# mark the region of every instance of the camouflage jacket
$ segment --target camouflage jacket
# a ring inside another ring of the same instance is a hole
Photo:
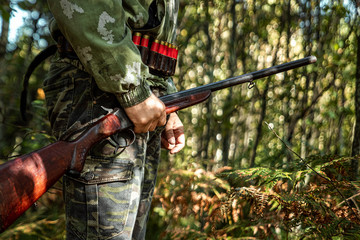
[[[101,90],[115,94],[121,106],[126,107],[136,105],[151,95],[150,86],[157,86],[167,88],[169,93],[174,91],[172,82],[164,78],[157,77],[149,73],[148,67],[142,63],[139,51],[132,41],[132,31],[136,29],[145,29],[152,32],[158,39],[173,43],[175,39],[175,33],[179,0],[157,0],[153,4],[153,0],[99,0],[95,1],[73,0],[48,0],[48,4],[55,20],[50,26],[51,33],[59,29],[72,46],[84,67],[93,77]],[[149,5],[155,6],[156,13],[155,26],[149,26]]]

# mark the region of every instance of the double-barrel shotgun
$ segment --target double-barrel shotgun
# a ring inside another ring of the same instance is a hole
[[[113,112],[108,114],[92,125],[73,141],[58,141],[52,144],[28,154],[16,158],[0,165],[0,232],[4,231],[68,171],[75,171],[80,172],[83,167],[85,159],[92,146],[101,140],[108,137],[117,132],[132,128],[133,124],[124,114],[120,114],[122,110],[118,109]],[[254,80],[317,62],[316,57],[310,56],[301,59],[246,74],[182,91],[160,97],[160,100],[164,102],[167,114],[195,105],[208,99],[212,92],[222,89],[245,83],[253,84]]]

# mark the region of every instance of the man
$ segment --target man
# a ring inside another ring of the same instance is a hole
[[[59,139],[73,139],[90,124],[116,108],[120,108],[134,124],[135,141],[129,145],[132,133],[126,132],[119,133],[97,144],[87,157],[83,171],[79,173],[69,172],[64,178],[64,196],[66,208],[67,239],[144,239],[151,200],[154,188],[159,160],[160,143],[173,154],[178,152],[183,148],[185,140],[181,121],[175,113],[166,116],[164,104],[159,100],[158,96],[176,91],[170,78],[150,74],[149,69],[141,60],[140,52],[132,40],[132,33],[138,30],[162,41],[174,43],[178,5],[178,0],[98,0],[94,1],[84,0],[49,0],[48,3],[55,19],[50,26],[51,32],[59,47],[59,56],[53,62],[47,78],[44,82],[48,111],[53,133]]]

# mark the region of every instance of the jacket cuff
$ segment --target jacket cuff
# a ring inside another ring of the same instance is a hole
[[[167,94],[169,94],[174,93],[178,91],[173,81],[172,77],[170,77],[166,80],[167,86]]]
[[[152,95],[152,93],[149,86],[146,84],[142,85],[139,85],[125,93],[121,94],[116,94],[116,96],[120,104],[123,108],[127,108],[138,104],[142,102]]]

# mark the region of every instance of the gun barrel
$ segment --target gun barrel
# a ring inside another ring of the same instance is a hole
[[[249,82],[272,75],[283,72],[310,64],[315,63],[318,59],[314,56],[310,56],[304,58],[275,66],[253,72],[238,76],[219,81],[208,84],[190,89],[178,92],[161,97],[160,99],[165,102],[170,101],[191,95],[206,91],[210,91],[212,92],[244,83]]]

